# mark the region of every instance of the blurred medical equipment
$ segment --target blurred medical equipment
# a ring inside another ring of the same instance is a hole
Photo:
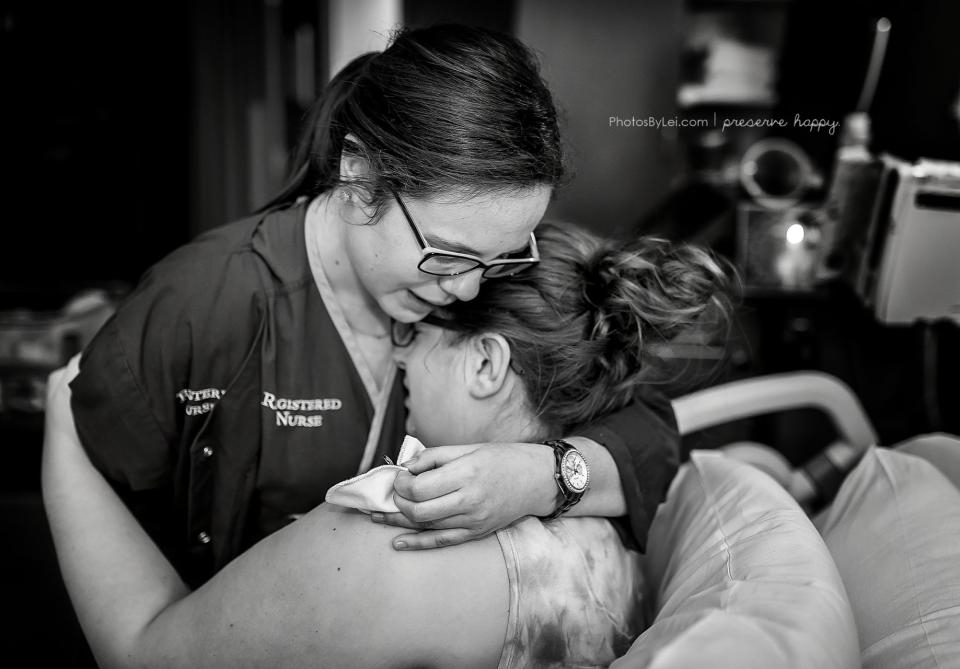
[[[794,142],[782,138],[771,137],[761,139],[749,146],[742,156],[740,163],[740,181],[748,195],[759,204],[770,209],[784,209],[797,204],[806,194],[809,189],[818,188],[822,185],[823,181],[804,150]]]
[[[870,204],[879,181],[879,161],[870,153],[871,121],[868,112],[873,100],[886,52],[891,26],[889,19],[881,18],[875,24],[872,51],[857,105],[854,111],[846,116],[843,123],[822,221],[823,243],[818,272],[820,278],[830,278],[832,274],[842,271],[847,259],[840,251],[846,245],[852,231],[864,228],[864,223],[870,216]]]
[[[674,399],[673,404],[681,434],[687,434],[736,420],[790,409],[813,408],[826,412],[837,431],[839,438],[798,468],[794,468],[775,448],[762,444],[739,442],[724,447],[730,456],[754,465],[775,478],[808,511],[817,509],[830,501],[846,475],[870,446],[878,444],[878,437],[861,404],[850,388],[839,379],[819,372],[805,371],[756,377],[711,387]]]
[[[883,323],[904,324],[923,319],[948,318],[960,323],[960,184],[960,163],[926,160],[910,163],[885,155],[880,158],[881,167],[877,187],[865,226],[845,231],[844,244],[838,251],[849,255],[852,261],[847,277],[859,295]]]
[[[740,182],[751,199],[740,202],[737,208],[737,255],[745,286],[749,289],[760,288],[775,288],[789,290],[804,290],[812,288],[820,235],[819,229],[806,223],[811,207],[802,203],[811,191],[821,188],[823,180],[804,150],[792,141],[777,137],[762,138],[748,147],[740,159]]]
[[[869,110],[882,66],[891,26],[885,17],[876,22],[873,49],[857,109],[846,118],[823,219],[823,245],[817,274],[822,278],[843,277],[883,323],[906,324],[922,319],[952,318],[960,322],[960,265],[955,261],[960,250],[960,163],[924,160],[911,163],[889,155],[874,156],[868,147],[871,140]]]
[[[846,117],[823,219],[823,243],[818,270],[820,278],[839,276],[846,280],[883,323],[906,324],[923,319],[952,318],[960,322],[960,265],[956,261],[960,248],[960,163],[924,160],[911,163],[889,155],[874,156],[870,151],[870,118],[868,114],[882,67],[891,28],[890,20],[881,17],[876,23],[872,53],[856,110]]]
[[[806,185],[812,185],[810,164],[802,150],[779,138],[760,139],[744,153],[741,163],[741,182],[753,201],[738,205],[738,261],[746,286],[808,291],[828,281],[839,280],[849,285],[882,323],[907,325],[919,320],[960,319],[960,163],[922,159],[912,162],[887,154],[875,155],[871,150],[871,121],[869,112],[882,68],[891,29],[891,21],[883,17],[875,22],[872,51],[856,109],[845,117],[824,204],[811,208],[799,204]]]
[[[823,236],[816,274],[819,280],[839,279],[850,285],[881,322],[892,324],[908,324],[920,320],[952,319],[960,323],[960,208],[960,163],[922,159],[912,163],[884,153],[876,158],[867,152],[865,138],[869,131],[869,118],[855,113],[848,120],[853,133],[863,137],[855,143],[841,147],[828,201],[818,220]]]

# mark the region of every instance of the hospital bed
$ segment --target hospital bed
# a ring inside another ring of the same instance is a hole
[[[679,428],[684,435],[727,422],[776,411],[809,408],[821,409],[837,428],[838,440],[801,467],[793,467],[771,447],[759,444],[736,444],[711,451],[694,451],[680,470],[653,521],[644,566],[648,628],[612,666],[616,669],[695,667],[869,667],[960,667],[960,464],[960,439],[945,434],[920,437],[891,450],[877,445],[877,435],[854,393],[838,379],[818,372],[799,372],[754,378],[713,387],[673,400]]]

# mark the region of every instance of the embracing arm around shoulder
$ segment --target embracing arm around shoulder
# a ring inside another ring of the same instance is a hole
[[[546,516],[553,512],[558,504],[559,490],[554,477],[555,459],[552,449],[542,444],[518,443],[497,443],[431,447],[407,464],[409,472],[397,476],[394,500],[401,512],[374,515],[374,521],[421,531],[397,536],[393,545],[399,549],[426,549],[453,545],[488,535],[527,515]],[[591,484],[581,501],[566,513],[570,516],[620,517],[627,514],[634,540],[642,551],[654,512],[664,497],[678,467],[680,441],[670,400],[649,389],[628,406],[566,440],[582,451],[591,471]]]
[[[496,666],[503,644],[508,608],[507,576],[499,544],[495,538],[442,551],[409,555],[391,550],[392,530],[369,523],[362,514],[324,505],[248,550],[195,592],[191,592],[92,464],[79,443],[69,412],[69,374],[61,370],[51,375],[43,460],[43,495],[66,586],[89,643],[101,666],[229,667],[250,666]]]
[[[680,437],[671,401],[665,394],[652,388],[641,388],[632,403],[579,433],[585,438],[603,444],[603,449],[614,464],[619,493],[625,501],[632,538],[641,551],[645,549],[649,527],[658,506],[664,499],[679,466],[680,454]],[[569,515],[588,515],[589,507],[577,509],[588,504],[589,490],[581,503],[571,509]]]

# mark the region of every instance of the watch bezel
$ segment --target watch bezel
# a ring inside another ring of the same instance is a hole
[[[574,447],[570,446],[563,454],[560,465],[560,473],[564,483],[568,490],[575,494],[582,494],[588,489],[590,481],[590,469],[582,453]],[[568,467],[567,460],[578,460],[582,464],[586,474],[586,481],[582,487],[574,485],[568,472]]]
[[[590,469],[586,459],[582,452],[567,441],[560,439],[554,439],[542,442],[543,444],[551,447],[554,453],[555,465],[554,477],[561,499],[554,511],[549,516],[539,516],[540,520],[547,521],[557,519],[575,505],[581,501],[590,484]],[[566,471],[564,462],[568,453],[581,459],[587,475],[586,484],[582,490],[574,488]]]

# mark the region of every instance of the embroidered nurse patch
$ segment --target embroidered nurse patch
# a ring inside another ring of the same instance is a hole
[[[225,393],[225,389],[213,388],[194,389],[184,388],[177,393],[176,397],[179,402],[184,405],[184,411],[186,416],[199,416],[210,412]]]
[[[274,410],[276,426],[287,427],[304,427],[311,428],[323,426],[323,414],[318,412],[339,410],[342,406],[342,401],[338,398],[288,398],[278,397],[273,393],[264,391],[261,406]]]

